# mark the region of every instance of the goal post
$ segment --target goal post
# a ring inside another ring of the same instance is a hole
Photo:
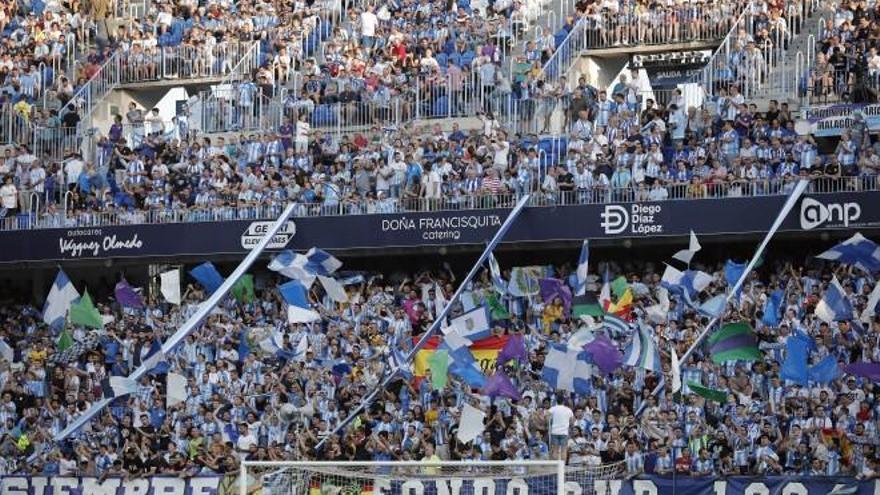
[[[240,468],[239,483],[240,495],[561,495],[565,493],[566,475],[564,463],[560,461],[482,461],[460,462],[403,461],[399,462],[331,462],[243,461]]]

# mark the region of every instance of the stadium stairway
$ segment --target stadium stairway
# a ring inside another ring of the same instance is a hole
[[[815,54],[806,55],[815,50],[815,40],[819,38],[820,22],[834,14],[832,7],[822,2],[820,8],[804,19],[801,29],[791,40],[785,50],[780,63],[770,71],[768,80],[757,86],[750,89],[746,95],[759,109],[766,108],[770,100],[788,103],[790,109],[794,112],[799,111],[802,103],[800,95],[806,83],[806,77],[810,69],[809,64],[815,62]]]

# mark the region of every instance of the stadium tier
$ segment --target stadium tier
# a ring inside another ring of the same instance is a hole
[[[796,495],[877,495],[880,491],[880,122],[876,1],[822,0],[308,0],[301,1],[27,0],[0,5],[0,433],[0,495]]]

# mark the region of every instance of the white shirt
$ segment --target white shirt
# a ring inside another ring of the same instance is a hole
[[[0,187],[0,204],[2,204],[2,207],[9,209],[13,209],[17,207],[17,190],[14,184],[9,184]]]
[[[66,180],[67,184],[73,184],[77,183],[80,175],[84,167],[84,161],[77,159],[69,160],[64,166],[64,171],[66,175]]]
[[[257,445],[257,438],[251,433],[249,431],[247,435],[243,435],[239,437],[237,443],[237,447],[239,451],[248,451],[252,445]]]
[[[568,435],[570,430],[570,424],[574,414],[571,409],[564,405],[556,405],[548,409],[551,417],[551,425],[550,427],[552,435]]]
[[[304,121],[300,121],[296,123],[295,140],[301,142],[308,142],[310,128],[310,124]]]
[[[371,37],[375,36],[375,32],[379,21],[377,16],[374,13],[367,11],[361,13],[361,35]]]
[[[29,171],[29,176],[30,184],[35,192],[44,192],[44,182],[46,178],[46,173],[44,169],[40,167],[38,167]]]
[[[509,143],[506,141],[501,141],[495,145],[494,158],[493,163],[496,168],[501,168],[502,170],[506,168],[508,163],[508,155],[510,147]]]

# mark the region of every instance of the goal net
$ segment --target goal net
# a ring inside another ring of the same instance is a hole
[[[619,477],[619,466],[595,466],[566,469],[561,462],[553,461],[409,462],[273,462],[243,461],[238,486],[241,495],[586,495],[594,493],[594,481]]]

